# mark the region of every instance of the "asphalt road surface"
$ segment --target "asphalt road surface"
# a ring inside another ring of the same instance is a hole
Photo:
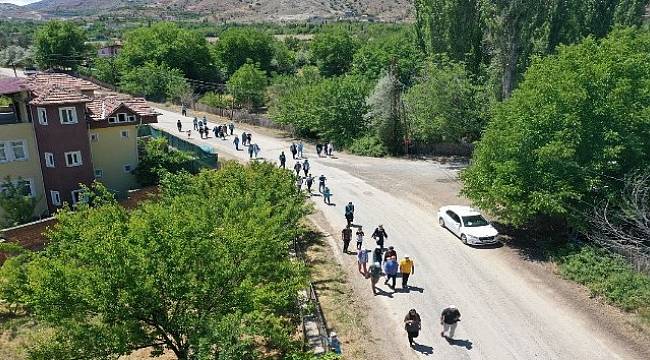
[[[313,196],[316,206],[332,229],[340,229],[345,225],[344,208],[349,200],[355,204],[355,224],[363,225],[367,237],[365,247],[374,248],[375,244],[369,236],[378,224],[383,224],[389,236],[385,244],[395,246],[399,256],[409,253],[416,263],[416,271],[409,282],[414,288],[408,292],[393,292],[380,281],[383,292],[374,298],[368,285],[366,293],[359,294],[368,298],[370,316],[380,319],[377,337],[384,339],[401,359],[492,359],[496,360],[519,359],[642,359],[618,339],[611,338],[597,325],[598,320],[581,315],[541,279],[523,275],[521,268],[504,259],[499,249],[479,249],[465,246],[450,233],[437,225],[436,208],[442,204],[463,203],[457,196],[459,185],[455,179],[456,164],[441,165],[430,162],[395,159],[372,159],[335,153],[335,158],[317,158],[313,146],[308,146],[306,153],[314,176],[325,175],[333,196],[334,207],[324,204],[321,197]],[[294,163],[288,150],[289,139],[276,138],[253,132],[252,142],[259,144],[263,159],[276,162],[281,149],[288,155],[287,167],[292,168]],[[463,315],[456,332],[457,341],[451,344],[440,336],[439,317],[441,309],[450,304],[455,304]],[[248,159],[247,151],[235,151],[230,137],[225,141],[211,137],[202,141],[196,131],[192,131],[192,142],[214,147],[223,158]],[[420,345],[414,349],[409,348],[402,322],[405,314],[413,307],[421,314],[423,328],[417,341]],[[182,118],[180,114],[161,110],[158,127],[177,133],[176,120],[182,119],[184,129],[192,129],[191,118]]]

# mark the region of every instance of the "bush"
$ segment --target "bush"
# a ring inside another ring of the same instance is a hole
[[[354,140],[348,149],[352,153],[357,155],[375,157],[381,157],[386,156],[388,152],[386,148],[382,143],[380,139],[377,136],[369,135]]]
[[[578,249],[565,249],[563,253],[555,257],[558,261],[560,274],[566,278],[586,286],[593,295],[601,296],[611,303],[627,311],[636,311],[650,319],[650,277],[641,273],[634,271],[628,263],[621,257],[590,246],[586,246]]]
[[[120,87],[124,91],[134,95],[143,96],[153,101],[180,100],[187,98],[191,93],[191,89],[185,80],[180,70],[171,68],[166,65],[149,62],[143,66],[132,69],[121,76]]]
[[[211,107],[230,108],[232,104],[232,96],[228,95],[218,94],[214,92],[207,92],[197,101],[200,103]]]
[[[144,146],[144,153],[137,168],[133,172],[140,185],[145,186],[155,185],[159,183],[162,174],[166,172],[173,173],[177,173],[183,171],[192,172],[194,169],[194,162],[195,158],[189,153],[175,150],[169,148],[167,140],[162,137],[157,139],[151,139],[146,142]]]

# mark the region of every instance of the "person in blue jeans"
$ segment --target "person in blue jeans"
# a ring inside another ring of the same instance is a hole
[[[325,203],[329,205],[331,205],[331,198],[332,194],[329,188],[330,187],[325,187],[324,191],[323,192],[323,198]]]
[[[399,266],[398,265],[396,257],[391,257],[385,262],[384,267],[384,271],[386,275],[385,285],[388,285],[389,279],[390,280],[392,280],[392,285],[390,285],[391,289],[395,289],[396,283],[396,279],[398,271]]]

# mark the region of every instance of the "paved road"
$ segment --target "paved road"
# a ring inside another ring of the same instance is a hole
[[[387,244],[394,245],[401,255],[408,253],[416,260],[416,272],[410,283],[421,290],[408,293],[393,293],[385,286],[386,293],[373,298],[368,284],[367,293],[368,301],[375,311],[370,316],[382,317],[380,333],[385,339],[392,339],[393,346],[401,359],[431,358],[436,359],[492,359],[496,360],[519,359],[639,359],[639,355],[607,337],[595,324],[594,320],[576,314],[566,302],[540,280],[522,275],[521,270],[504,259],[498,249],[476,249],[462,245],[459,240],[438,226],[435,214],[427,196],[402,196],[405,188],[415,187],[431,178],[438,183],[440,191],[437,197],[440,202],[461,202],[456,197],[458,186],[453,177],[454,165],[444,166],[396,159],[380,160],[341,155],[337,159],[318,158],[311,147],[307,152],[314,175],[326,174],[336,206],[326,206],[318,196],[313,198],[325,221],[335,230],[344,227],[344,205],[351,200],[356,206],[355,223],[363,224],[368,235],[377,224],[383,224],[389,235]],[[457,305],[463,316],[455,337],[462,340],[452,346],[439,336],[438,318],[440,309],[449,304]],[[403,317],[410,308],[417,308],[423,319],[423,330],[417,340],[422,344],[417,351],[409,349],[402,325]],[[288,153],[288,141],[254,133],[252,141],[262,148],[261,156],[275,162],[281,149]],[[192,142],[214,146],[222,156],[246,160],[248,153],[234,151],[231,141],[213,139],[201,140],[194,131]],[[191,119],[160,109],[162,115],[155,126],[176,132],[176,121],[181,118],[185,128],[191,128]],[[291,168],[294,163],[289,159],[286,164]]]

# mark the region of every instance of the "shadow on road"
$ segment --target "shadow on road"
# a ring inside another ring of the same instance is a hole
[[[377,288],[376,291],[377,291],[375,295],[384,296],[391,298],[393,298],[393,293],[388,292],[380,288]]]
[[[433,353],[433,348],[430,346],[425,345],[416,343],[414,343],[413,348],[414,350],[419,352],[425,355],[432,355]]]
[[[446,337],[447,342],[451,345],[455,346],[464,347],[468,350],[471,350],[473,347],[473,343],[469,340],[453,339]]]

